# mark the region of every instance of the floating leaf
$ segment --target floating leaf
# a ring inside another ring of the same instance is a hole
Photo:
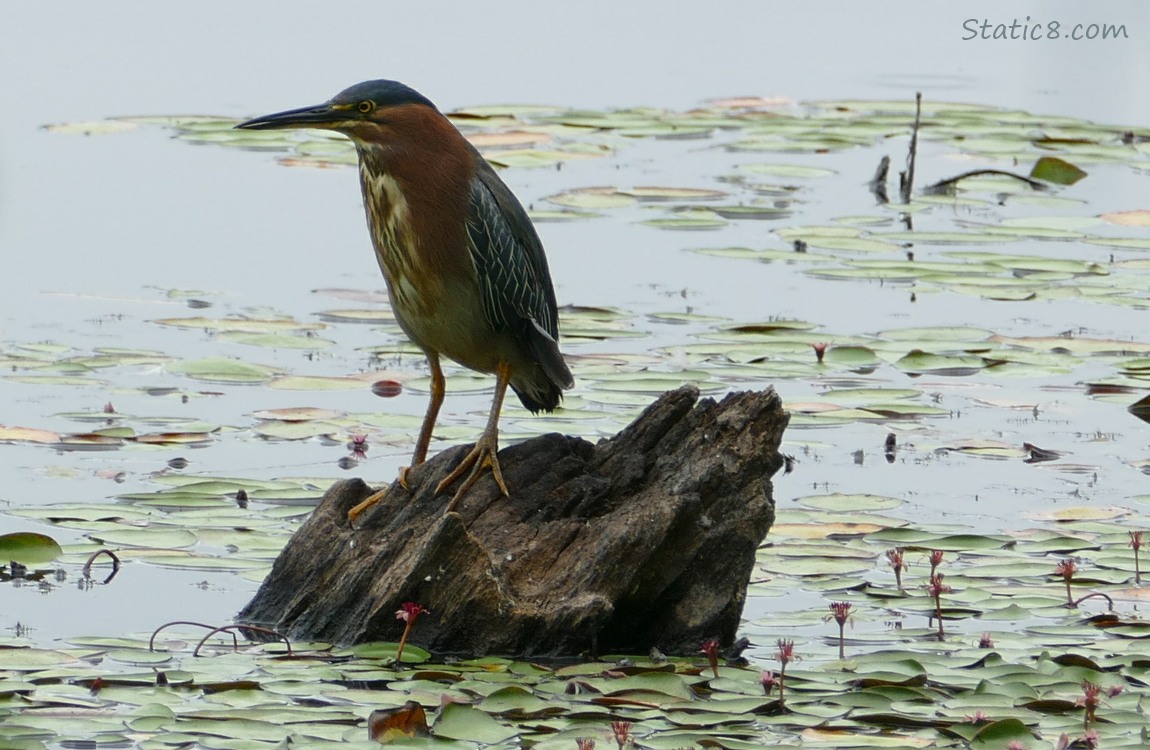
[[[997,750],[1008,747],[1012,742],[1021,743],[1023,747],[1028,747],[1034,740],[1034,735],[1021,720],[1014,718],[1007,718],[991,722],[980,728],[970,740],[970,747],[974,750]]]
[[[1075,506],[1043,511],[1036,511],[1023,513],[1026,517],[1038,520],[1048,520],[1062,522],[1096,520],[1108,520],[1127,515],[1131,512],[1129,508],[1115,507]]]
[[[168,371],[208,382],[219,383],[244,384],[265,383],[273,379],[275,371],[271,368],[231,359],[214,357],[174,363],[165,366]]]
[[[561,162],[591,158],[606,154],[587,151],[559,150],[527,149],[508,149],[485,154],[488,161],[497,166],[527,168],[552,167]]]
[[[313,351],[325,349],[333,345],[332,341],[314,336],[305,336],[288,334],[268,333],[254,333],[226,331],[219,334],[219,340],[248,345],[276,349],[291,349]]]
[[[909,372],[957,376],[969,375],[985,368],[986,362],[980,358],[964,355],[947,355],[935,354],[915,349],[898,360],[895,364],[899,368]]]
[[[770,175],[776,177],[806,179],[811,179],[830,176],[835,174],[834,170],[790,164],[750,164],[740,166],[741,169],[754,173]]]
[[[842,250],[854,252],[870,252],[889,253],[901,251],[902,247],[897,244],[880,239],[860,236],[850,237],[817,236],[804,239],[809,246],[821,249],[832,250]]]
[[[715,230],[726,226],[727,222],[719,218],[695,217],[677,217],[673,218],[651,219],[640,223],[660,229],[693,231],[698,230]]]
[[[201,431],[175,432],[165,432],[149,433],[129,436],[125,439],[137,444],[148,445],[178,445],[201,446],[211,442],[213,438],[210,434],[215,429],[206,429]]]
[[[547,197],[547,201],[558,205],[575,208],[600,210],[617,208],[634,204],[637,200],[635,196],[623,193],[613,188],[585,188]]]
[[[510,131],[503,132],[471,133],[465,137],[478,149],[503,148],[515,146],[528,146],[548,143],[554,139],[545,132]]]
[[[9,512],[13,515],[25,518],[48,521],[53,523],[72,522],[143,520],[149,517],[147,513],[120,506],[114,506],[58,504],[41,507],[16,509]]]
[[[0,425],[0,442],[24,442],[48,444],[53,444],[59,441],[61,436],[57,433],[41,429]]]
[[[904,502],[896,498],[875,495],[834,493],[827,495],[819,495],[797,498],[795,502],[806,507],[822,510],[843,511],[858,511],[886,510],[900,506]]]
[[[368,728],[371,739],[382,744],[386,744],[402,738],[429,736],[429,731],[423,706],[414,701],[406,701],[403,706],[392,709],[376,709],[368,718]]]
[[[334,435],[342,430],[338,426],[321,422],[267,422],[252,428],[255,433],[263,437],[287,440],[299,440],[312,438],[324,435]]]
[[[83,388],[88,387],[96,387],[106,385],[104,381],[80,376],[62,375],[6,375],[3,379],[9,382],[33,385],[44,385]]]
[[[1145,227],[1150,226],[1150,210],[1144,209],[1126,211],[1102,213],[1099,218],[1109,223],[1124,226],[1132,226]]]
[[[712,200],[724,197],[726,193],[717,190],[698,188],[664,187],[636,187],[620,191],[621,193],[643,201],[668,201],[691,200]]]
[[[1087,173],[1070,163],[1057,157],[1043,156],[1035,163],[1030,174],[1031,178],[1061,185],[1072,185],[1086,177]]]
[[[461,740],[483,744],[493,744],[506,741],[516,736],[517,732],[513,729],[502,725],[486,713],[476,708],[456,703],[447,703],[432,727],[432,732],[436,737]]]
[[[278,420],[288,422],[299,422],[336,419],[345,415],[343,412],[315,407],[288,407],[286,408],[267,409],[254,412],[252,416],[258,419],[269,420]]]
[[[858,560],[846,558],[827,558],[814,555],[798,559],[790,557],[783,559],[762,561],[759,566],[762,570],[779,575],[800,577],[813,576],[842,576],[862,573],[871,569],[874,564],[870,559]]]
[[[158,528],[132,528],[114,529],[88,534],[94,540],[107,545],[141,547],[153,547],[167,549],[173,549],[194,546],[197,541],[196,536],[189,531],[181,529],[166,529]]]
[[[527,213],[532,220],[537,223],[542,222],[567,222],[598,218],[604,215],[594,211],[564,210],[549,211],[545,210],[532,210]]]
[[[342,310],[328,310],[318,313],[320,319],[328,322],[349,323],[379,324],[384,323],[393,323],[395,319],[393,314],[390,310],[368,309],[344,309]]]
[[[264,333],[278,331],[295,331],[318,330],[324,328],[323,324],[313,323],[300,323],[289,318],[262,319],[258,318],[226,318],[218,319],[202,317],[192,317],[190,318],[170,318],[155,320],[154,322],[162,325],[185,328],[248,333]]]
[[[773,524],[771,532],[772,536],[785,538],[790,537],[802,539],[819,539],[859,537],[875,533],[888,527],[874,523],[853,523],[849,522],[829,523],[784,523]]]
[[[826,350],[823,359],[823,363],[843,366],[859,370],[876,367],[879,363],[879,359],[872,349],[862,346],[833,346]]]
[[[278,390],[323,391],[348,390],[364,388],[365,384],[361,379],[353,377],[332,376],[328,377],[314,376],[289,375],[276,378],[269,383],[269,387]]]
[[[21,563],[25,565],[38,565],[51,562],[64,552],[56,541],[48,536],[33,532],[17,532],[0,535],[0,561],[6,562],[10,561]]]
[[[793,214],[792,209],[784,207],[751,205],[740,205],[738,206],[712,206],[710,210],[725,219],[762,220],[775,220],[787,217]]]
[[[48,668],[72,666],[80,663],[76,656],[61,651],[26,647],[0,648],[0,669],[16,672],[33,672]]]

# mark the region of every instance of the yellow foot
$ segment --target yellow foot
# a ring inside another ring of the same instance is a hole
[[[348,511],[347,518],[350,526],[354,527],[357,519],[363,513],[379,502],[386,495],[388,487],[377,491],[358,504]],[[399,483],[405,490],[409,490],[407,478],[410,467],[404,466],[399,470],[398,479]]]
[[[347,519],[350,526],[354,528],[358,517],[363,513],[379,502],[386,494],[387,487],[374,493],[349,510],[347,514]]]
[[[490,467],[494,478],[504,496],[509,496],[509,492],[503,479],[497,457],[498,446],[496,439],[483,435],[470,452],[450,474],[441,481],[437,487],[437,494],[441,493],[467,472],[467,477],[460,486],[447,507],[446,512],[454,510],[459,501],[480,477],[484,469]]]

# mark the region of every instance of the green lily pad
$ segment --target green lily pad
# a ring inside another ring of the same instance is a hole
[[[393,314],[389,310],[373,309],[345,309],[341,310],[326,310],[317,314],[321,319],[329,322],[346,323],[381,324],[394,323],[395,319]]]
[[[302,336],[289,334],[269,333],[254,333],[227,331],[218,335],[218,340],[275,349],[292,349],[314,351],[325,349],[333,345],[333,341],[315,336]]]
[[[159,319],[153,322],[167,326],[215,331],[229,331],[235,333],[251,333],[255,334],[272,332],[318,330],[324,328],[323,324],[311,323],[300,323],[291,319],[227,318],[216,319],[201,317]]]
[[[168,364],[165,368],[170,372],[186,375],[195,379],[216,383],[245,384],[268,383],[275,375],[275,371],[271,368],[226,358],[207,358],[203,359]]]
[[[787,207],[752,205],[738,205],[736,206],[713,206],[709,209],[722,218],[727,219],[758,220],[777,220],[792,215],[794,211]]]
[[[903,501],[897,498],[874,495],[833,493],[828,495],[815,495],[798,498],[794,501],[802,506],[820,510],[837,511],[841,510],[852,511],[888,510],[902,505]]]
[[[33,532],[17,532],[0,535],[0,561],[12,561],[28,565],[38,565],[50,562],[62,554],[63,550],[57,542],[49,536]]]
[[[517,715],[532,715],[565,713],[566,709],[551,702],[542,699],[526,688],[515,685],[500,688],[489,694],[477,705],[479,709],[490,714],[500,714],[513,713]]]
[[[548,167],[553,168],[557,164],[567,161],[591,158],[605,154],[586,151],[566,150],[522,149],[511,149],[485,153],[488,161],[495,165],[505,167],[532,168]]]
[[[1086,177],[1087,173],[1074,165],[1060,158],[1047,156],[1039,159],[1034,165],[1029,176],[1033,178],[1061,185],[1072,185]]]
[[[507,741],[518,735],[513,728],[505,726],[480,709],[456,703],[449,703],[444,708],[432,727],[432,733],[439,738],[453,739],[489,745]]]
[[[634,204],[638,201],[635,196],[623,193],[611,188],[586,188],[548,197],[546,201],[562,206],[581,209],[603,210],[617,208]]]
[[[9,382],[33,385],[42,385],[72,387],[82,388],[87,387],[97,387],[107,385],[104,381],[86,377],[66,375],[6,375],[3,379]]]
[[[769,175],[774,177],[804,179],[813,179],[830,176],[835,174],[834,170],[816,167],[810,167],[792,164],[772,164],[762,163],[754,164],[740,165],[740,169],[756,174]]]
[[[55,504],[42,507],[15,509],[7,512],[14,516],[57,523],[73,521],[83,522],[92,521],[139,521],[147,518],[149,514],[144,511],[135,510],[121,506],[61,504]]]
[[[1014,742],[1022,743],[1022,747],[1028,747],[1035,739],[1032,731],[1020,720],[1016,718],[1007,718],[991,722],[980,728],[973,736],[970,741],[970,747],[974,750],[986,750],[1004,748]]]
[[[173,549],[194,546],[197,541],[196,535],[189,531],[180,529],[148,528],[124,528],[122,529],[94,532],[89,535],[95,540],[108,545],[119,545],[137,547],[154,547],[168,549]]]
[[[720,218],[694,217],[675,217],[647,220],[640,223],[660,229],[693,231],[704,230],[714,230],[719,229],[727,225],[726,221]]]
[[[904,249],[899,245],[885,240],[859,236],[851,237],[815,236],[805,240],[810,247],[829,250],[842,250],[854,252],[869,252],[888,253],[899,252]]]
[[[861,560],[846,558],[830,558],[813,556],[805,558],[788,557],[784,559],[763,561],[758,565],[762,570],[779,575],[800,577],[813,576],[837,576],[857,574],[863,573],[872,569],[875,564],[870,560]]]
[[[908,372],[958,376],[970,375],[985,368],[987,363],[979,357],[960,355],[949,355],[935,354],[916,349],[896,361],[894,365]]]
[[[292,422],[267,421],[253,427],[252,431],[261,437],[284,440],[302,440],[314,438],[319,436],[334,435],[342,432],[342,428],[336,425],[320,421]]]
[[[340,376],[314,376],[288,375],[277,377],[268,384],[270,388],[278,390],[309,391],[326,391],[366,389],[370,386],[359,378]]]
[[[694,200],[712,200],[722,198],[727,195],[723,191],[701,188],[665,187],[652,186],[648,187],[634,187],[620,192],[642,201],[671,201]]]
[[[73,666],[79,664],[79,659],[75,656],[62,651],[26,647],[0,648],[0,669],[15,672],[37,672],[44,669]]]

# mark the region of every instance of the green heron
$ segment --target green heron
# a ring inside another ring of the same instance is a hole
[[[410,464],[415,467],[425,460],[436,419],[446,391],[439,358],[446,357],[474,371],[496,375],[495,393],[486,428],[468,456],[436,487],[439,493],[466,475],[446,509],[450,512],[488,466],[504,496],[509,494],[498,464],[498,419],[508,385],[531,413],[556,409],[563,391],[575,383],[559,349],[556,300],[542,244],[523,206],[482,156],[426,97],[397,81],[377,80],[355,84],[325,103],[255,118],[236,126],[245,129],[319,128],[343,133],[353,141],[358,154],[360,180],[372,243],[400,329],[425,353],[432,376],[430,400]],[[382,490],[348,512],[351,521],[383,496]],[[406,486],[407,467],[400,471],[400,481]]]

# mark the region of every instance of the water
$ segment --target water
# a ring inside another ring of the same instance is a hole
[[[209,314],[269,309],[306,319],[335,303],[310,292],[323,287],[381,288],[369,247],[353,170],[284,170],[267,155],[175,143],[159,127],[91,138],[48,133],[41,125],[137,114],[199,113],[244,116],[317,102],[356,80],[386,75],[415,85],[445,108],[501,102],[533,102],[593,108],[645,105],[684,109],[710,98],[740,95],[909,100],[918,89],[931,99],[972,102],[1120,124],[1150,123],[1148,5],[1115,1],[1089,10],[1073,2],[1003,4],[664,2],[617,3],[600,0],[568,5],[344,2],[335,13],[301,1],[170,7],[134,0],[93,5],[11,4],[0,34],[0,237],[0,338],[6,341],[63,341],[78,347],[149,346],[187,357],[234,353],[293,368],[303,355],[229,349],[198,333],[164,330],[145,321],[194,313],[161,290],[197,289],[216,306]],[[1072,303],[970,305],[947,294],[911,297],[878,284],[825,284],[775,264],[720,263],[682,248],[716,242],[715,236],[653,231],[635,224],[637,209],[609,220],[541,225],[561,303],[620,307],[636,314],[691,311],[742,321],[798,316],[842,335],[908,325],[980,325],[1012,335],[1049,335],[1080,326],[1099,336],[1138,338],[1144,329],[1143,315]],[[971,413],[947,432],[1024,434],[1076,447],[1075,461],[1112,468],[1098,481],[1037,468],[939,454],[888,468],[878,455],[886,428],[874,425],[791,433],[787,439],[806,449],[798,476],[778,480],[779,507],[812,487],[906,496],[927,516],[984,529],[1020,524],[1020,512],[1092,493],[1107,502],[1133,493],[1141,476],[1124,465],[1138,457],[1145,430],[1112,404],[1050,398],[1046,417],[1006,426]],[[254,584],[231,577],[174,573],[137,565],[132,583],[83,591],[66,581],[51,595],[0,587],[0,628],[31,622],[40,638],[143,630],[178,616],[223,621],[249,597]],[[100,469],[121,467],[138,487],[170,458],[184,453],[198,470],[217,473],[337,475],[332,452],[318,446],[284,445],[270,462],[267,447],[231,442],[226,449],[58,455],[30,446],[0,446],[4,502],[17,507],[67,500],[90,502],[125,489],[94,475]],[[122,411],[166,411],[242,425],[252,409],[297,405],[301,396],[229,389],[226,396],[185,405],[87,389],[36,389],[3,383],[0,423],[76,430],[55,413],[96,408],[111,397]],[[613,159],[550,170],[510,170],[504,177],[527,203],[569,188],[600,184],[700,184],[728,154],[639,141]],[[962,41],[965,19],[1010,20],[1125,23],[1130,39],[1110,41]],[[839,176],[819,182],[804,194],[804,224],[872,209],[864,184],[874,168],[877,152],[867,149],[835,157]],[[1090,211],[1145,208],[1145,177],[1116,167],[1096,170]],[[997,390],[1014,395],[1039,392],[1042,382],[947,382],[935,386],[952,403]],[[355,349],[378,343],[369,328],[339,327],[333,371],[367,359]],[[742,222],[723,232],[722,244],[767,245],[769,222]],[[683,342],[695,328],[652,324],[636,350]],[[360,392],[305,395],[311,405],[364,411],[367,395]],[[486,396],[458,396],[448,402],[444,418],[461,422],[485,408]],[[391,478],[406,449],[377,452],[365,471],[373,480]],[[955,165],[933,162],[925,149],[919,185],[953,173]],[[812,384],[796,381],[776,384],[788,402],[812,398]],[[423,396],[408,393],[394,408],[419,415]],[[0,531],[43,527],[0,515]],[[165,382],[162,374],[143,370],[130,383]],[[1115,436],[1122,444],[1082,439],[1093,433]],[[905,143],[886,150],[900,164]],[[868,456],[861,466],[849,457],[859,448]],[[910,436],[926,447],[940,439]]]
[[[317,102],[357,79],[385,76],[411,82],[446,108],[505,101],[596,107],[649,105],[684,109],[712,97],[752,94],[806,98],[910,98],[917,89],[937,99],[969,101],[1118,123],[1150,121],[1150,106],[1139,87],[1150,72],[1150,58],[1137,35],[1149,28],[1150,10],[1138,2],[1112,3],[1091,12],[1072,2],[1016,3],[1008,20],[999,3],[968,3],[952,8],[909,2],[846,6],[840,3],[614,3],[603,0],[541,12],[533,2],[501,3],[498,9],[462,2],[443,4],[347,2],[334,14],[304,2],[250,3],[237,7],[168,8],[130,1],[71,8],[20,2],[0,31],[0,60],[9,74],[0,99],[0,247],[15,270],[0,277],[3,328],[25,330],[30,322],[83,316],[85,308],[43,298],[46,291],[135,296],[143,285],[208,288],[258,301],[271,263],[283,273],[301,268],[325,283],[370,277],[375,271],[364,245],[358,198],[345,171],[290,179],[267,159],[213,150],[172,148],[158,132],[102,138],[64,138],[38,130],[41,125],[129,114],[194,112],[241,116]],[[961,41],[966,18],[1010,21],[1013,16],[1126,24],[1132,39],[1090,42]],[[566,299],[584,300],[601,280],[582,272],[577,250],[548,237]],[[526,197],[545,193],[548,176],[519,172],[509,178]],[[651,269],[644,264],[619,278],[647,277]],[[220,267],[230,283],[220,289]]]

